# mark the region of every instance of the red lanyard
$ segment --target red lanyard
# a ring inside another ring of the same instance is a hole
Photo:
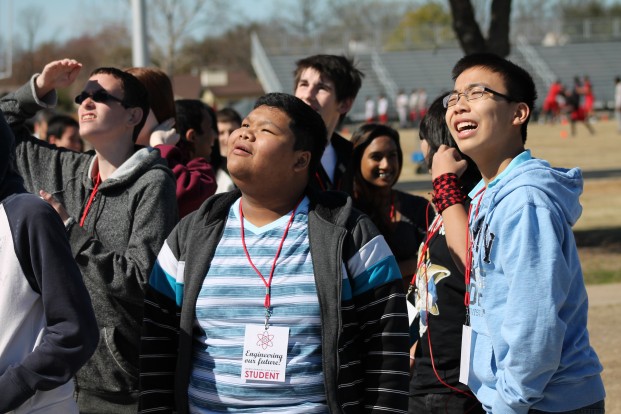
[[[464,301],[464,305],[468,308],[470,301],[470,285],[471,273],[473,262],[473,246],[471,246],[472,241],[470,237],[471,230],[470,230],[469,221],[467,224],[466,240],[466,244],[467,250],[466,254],[465,273],[464,271],[466,289]],[[473,200],[480,196],[480,197],[476,205],[474,216],[472,222],[474,223],[478,215],[479,208],[484,195],[484,193],[487,187],[484,187],[476,193]],[[468,210],[468,222],[470,219],[472,208],[472,203],[471,203]]]
[[[315,177],[318,183],[320,188],[322,191],[326,191],[325,187],[318,171],[317,173],[316,171],[315,176]]]
[[[426,259],[431,239],[436,235],[442,226],[441,214],[436,216],[430,226],[428,222],[429,216],[429,209],[432,203],[428,203],[426,209],[426,222],[427,234],[419,255],[417,263],[417,269],[412,278],[410,284],[412,288],[416,286],[416,278],[418,273]],[[425,264],[424,273],[425,271],[425,283],[427,283],[427,269]]]
[[[390,223],[394,222],[396,217],[395,212],[395,196],[393,191],[391,189],[391,202],[389,215]]]
[[[82,226],[83,228],[84,223],[92,204],[96,194],[97,194],[99,186],[101,182],[101,178],[99,173],[98,172],[96,179],[95,185],[90,196],[82,216],[79,224],[81,228]]]
[[[271,285],[277,261],[282,249],[283,245],[293,221],[297,209],[303,198],[303,196],[295,206],[292,212],[279,245],[279,246],[272,265],[268,281],[266,281],[264,277],[251,260],[245,241],[244,222],[244,218],[242,206],[242,201],[240,198],[239,211],[241,226],[241,239],[243,248],[246,256],[251,266],[260,277],[266,288],[264,304],[266,311],[266,316],[265,327],[268,328],[268,321],[271,314]]]

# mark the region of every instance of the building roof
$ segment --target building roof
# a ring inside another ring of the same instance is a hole
[[[200,99],[203,89],[200,82],[200,76],[188,74],[178,75],[173,76],[172,80],[173,88],[175,99]]]
[[[264,90],[258,81],[242,70],[235,70],[233,71],[228,71],[227,75],[228,83],[224,85],[210,86],[201,84],[201,76],[188,74],[184,75],[177,75],[173,77],[173,88],[176,99],[200,99],[206,89],[208,90],[218,99],[222,98],[227,99],[240,99],[260,96],[264,94]]]
[[[228,84],[220,86],[207,86],[206,88],[210,90],[216,97],[240,98],[260,96],[264,94],[263,88],[259,82],[242,70],[228,71]]]

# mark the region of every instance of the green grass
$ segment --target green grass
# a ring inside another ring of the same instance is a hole
[[[585,284],[600,284],[617,283],[621,282],[621,269],[613,270],[589,270],[583,269]]]

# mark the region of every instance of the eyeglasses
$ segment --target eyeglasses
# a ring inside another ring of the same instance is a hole
[[[78,95],[74,99],[75,103],[79,105],[83,102],[90,97],[94,101],[100,103],[106,103],[110,101],[115,101],[120,103],[124,107],[126,107],[124,100],[116,97],[110,94],[104,89],[100,89],[92,93],[87,92],[83,91]]]
[[[443,104],[444,108],[448,108],[456,105],[459,100],[460,96],[464,96],[467,101],[472,101],[481,99],[489,94],[498,96],[503,98],[510,102],[515,102],[515,100],[508,96],[481,85],[473,85],[468,88],[462,93],[457,92],[453,92],[443,98]]]

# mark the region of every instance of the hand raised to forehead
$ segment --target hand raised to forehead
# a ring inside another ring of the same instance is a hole
[[[77,77],[83,65],[74,59],[61,59],[63,60],[53,61],[47,64],[40,75],[36,79],[35,84],[37,97],[41,98],[54,89],[67,87],[73,83]]]

